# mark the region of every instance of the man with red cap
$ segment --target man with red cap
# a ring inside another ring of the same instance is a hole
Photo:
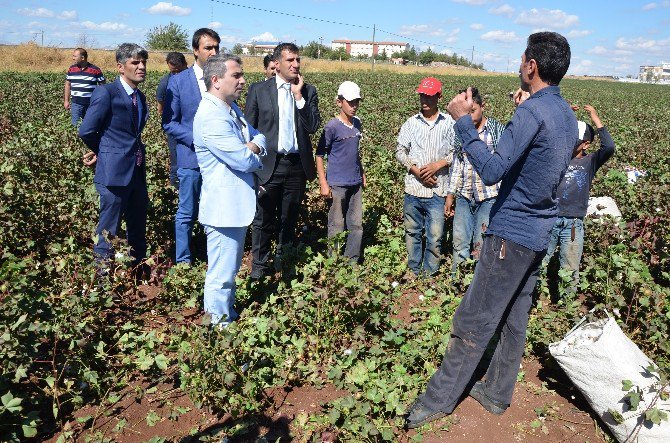
[[[435,274],[439,270],[445,216],[443,211],[448,181],[448,167],[452,162],[455,141],[454,120],[449,115],[439,111],[438,102],[441,97],[442,83],[435,78],[429,77],[422,80],[417,90],[420,104],[420,112],[409,118],[400,129],[396,154],[398,161],[406,168],[405,183],[404,211],[405,238],[408,251],[409,278],[413,278],[422,274],[429,276]],[[423,245],[423,235],[425,235],[425,249]]]

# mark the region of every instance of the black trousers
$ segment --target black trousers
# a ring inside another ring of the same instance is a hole
[[[258,193],[255,217],[252,223],[252,274],[256,275],[267,274],[269,270],[269,262],[272,240],[277,239],[277,255],[281,255],[282,249],[287,246],[292,246],[295,240],[295,228],[301,202],[304,196],[306,187],[306,177],[298,154],[278,154],[274,172],[269,181],[258,187]],[[280,220],[276,220],[279,214]]]

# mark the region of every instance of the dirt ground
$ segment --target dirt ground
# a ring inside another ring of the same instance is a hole
[[[155,437],[161,437],[168,441],[187,442],[205,441],[246,442],[305,441],[299,423],[305,423],[310,416],[320,411],[320,405],[346,394],[328,385],[319,390],[309,385],[289,390],[279,389],[268,392],[276,404],[263,415],[235,421],[229,416],[219,416],[205,409],[198,409],[184,393],[170,384],[157,386],[137,382],[134,386],[130,386],[109,415],[97,419],[77,440],[83,441],[88,437],[95,441],[103,437],[122,443],[145,442]],[[500,417],[487,412],[473,399],[467,398],[457,407],[453,414],[421,429],[424,443],[451,442],[476,443],[509,442],[603,442],[607,438],[592,415],[586,402],[560,371],[533,358],[524,360],[522,367],[525,376],[516,386],[512,406]],[[410,308],[418,304],[418,295],[410,292],[399,303],[403,308],[396,317],[407,320],[411,318]],[[221,440],[219,431],[232,425],[237,429],[239,437]],[[396,430],[398,442],[411,442],[417,431]],[[96,414],[96,406],[90,406],[76,412],[73,427],[77,418]],[[152,409],[157,413],[157,422],[150,426],[145,419]],[[159,289],[155,287],[144,287],[145,295],[155,296]],[[337,436],[325,433],[320,440],[329,442],[337,441]],[[170,412],[180,408],[181,414],[168,418]],[[140,397],[135,395],[138,390],[150,392]],[[49,441],[55,443],[60,435],[55,435]],[[119,423],[126,423],[121,431]]]

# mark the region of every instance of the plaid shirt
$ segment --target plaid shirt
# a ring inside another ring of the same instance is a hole
[[[428,164],[444,158],[450,165],[453,157],[455,139],[454,120],[447,114],[440,112],[435,121],[428,123],[420,112],[413,116],[403,124],[400,130],[396,152],[396,158],[407,170],[405,177],[405,192],[416,197],[431,198],[435,194],[442,197],[446,196],[448,176],[447,167],[443,168],[436,173],[437,185],[432,188],[425,187],[413,174],[409,173],[411,166],[415,165],[420,168]]]
[[[456,136],[456,153],[450,173],[447,186],[447,194],[457,194],[469,200],[473,200],[479,202],[493,198],[495,198],[498,194],[500,183],[490,186],[486,186],[472,166],[467,157],[461,148],[461,140]],[[480,138],[485,141],[490,151],[494,153],[501,135],[505,128],[503,124],[492,118],[488,118],[484,128],[480,134]]]

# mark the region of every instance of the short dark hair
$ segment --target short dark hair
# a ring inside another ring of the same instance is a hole
[[[220,54],[208,58],[205,64],[203,71],[204,82],[207,90],[211,89],[212,83],[211,79],[212,75],[216,75],[219,77],[223,77],[227,71],[226,62],[230,60],[234,61],[241,65],[242,65],[242,61],[239,56],[231,54]]]
[[[524,53],[527,62],[532,59],[536,61],[538,69],[538,74],[541,80],[551,85],[558,85],[566,73],[570,64],[571,52],[569,42],[561,35],[554,32],[540,32],[529,35],[527,42],[527,47]]]
[[[475,103],[476,103],[480,106],[482,106],[484,102],[483,98],[480,93],[476,87],[471,87],[472,98]],[[459,94],[467,91],[467,89],[459,90]]]
[[[175,66],[186,66],[187,62],[185,57],[182,53],[178,52],[169,52],[166,56],[166,57],[165,61],[169,64]]]
[[[199,49],[199,42],[202,36],[206,35],[217,41],[219,44],[221,40],[217,32],[212,29],[208,28],[201,28],[196,30],[192,38],[192,49]]]
[[[115,55],[116,57],[116,62],[120,64],[124,64],[129,59],[139,58],[148,59],[148,52],[142,47],[136,44],[132,43],[122,43],[118,48]]]
[[[267,69],[270,63],[271,62],[275,60],[271,54],[266,54],[263,59],[263,64],[265,69]]]
[[[274,48],[272,57],[275,62],[281,60],[281,54],[285,49],[291,53],[299,54],[299,50],[298,46],[293,43],[280,43]]]
[[[79,47],[74,50],[78,52],[79,52],[80,56],[81,56],[85,59],[83,60],[87,60],[88,56],[87,51],[83,48]]]

